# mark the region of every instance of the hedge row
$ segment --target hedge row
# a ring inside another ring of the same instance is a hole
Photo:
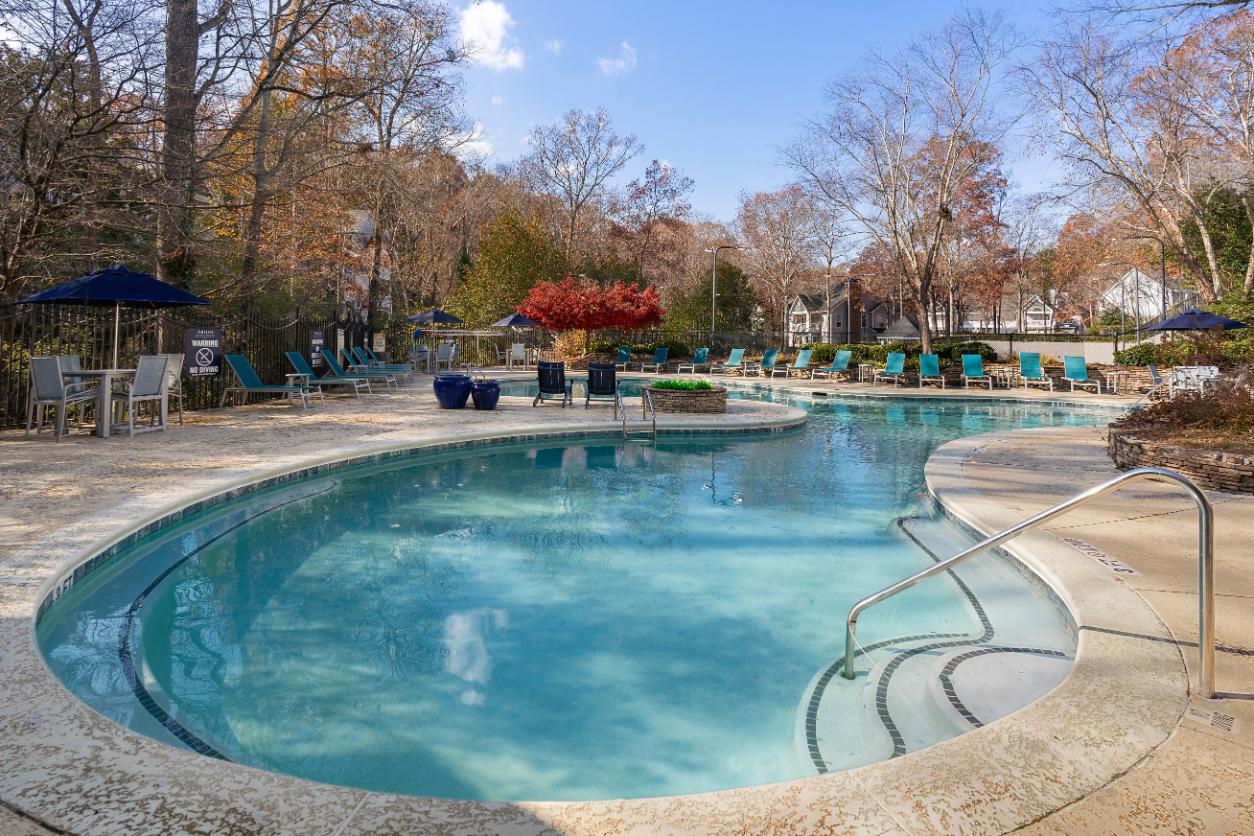
[[[692,356],[692,348],[686,343],[676,340],[667,340],[658,342],[629,344],[633,355],[652,355],[656,349],[665,346],[668,350],[668,358],[672,360],[677,359],[688,358]],[[595,353],[603,353],[616,354],[619,348],[623,343],[600,340],[590,342],[590,352]]]
[[[1159,343],[1142,343],[1114,353],[1114,358],[1117,365],[1146,365],[1151,363],[1162,366],[1187,365],[1200,365],[1254,362],[1254,335],[1241,333],[1218,339],[1210,338],[1171,340]]]

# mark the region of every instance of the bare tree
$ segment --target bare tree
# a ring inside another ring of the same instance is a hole
[[[638,274],[643,278],[647,262],[654,253],[655,245],[668,223],[685,219],[692,210],[686,198],[693,187],[693,180],[667,164],[653,160],[647,168],[644,175],[628,184],[624,198],[617,214],[632,238],[632,256]]]
[[[521,174],[533,189],[550,196],[560,206],[561,226],[559,231],[567,264],[577,252],[581,227],[589,208],[605,195],[606,183],[643,149],[634,135],[620,136],[613,132],[610,116],[602,109],[590,114],[572,109],[559,123],[534,127],[529,135],[530,152],[520,163]]]
[[[1223,280],[1206,211],[1222,183],[1215,175],[1214,160],[1195,134],[1185,102],[1176,96],[1163,96],[1155,86],[1155,72],[1145,72],[1142,61],[1149,59],[1152,68],[1161,65],[1163,55],[1152,56],[1100,34],[1091,26],[1074,26],[1042,50],[1038,61],[1023,70],[1030,90],[1058,127],[1055,151],[1067,165],[1073,188],[1087,192],[1092,203],[1113,212],[1119,202],[1129,201],[1138,211],[1129,217],[1128,232],[1153,237],[1164,237],[1208,300],[1223,294]],[[1199,232],[1200,248],[1186,232],[1191,224]]]
[[[11,40],[17,47],[0,46],[0,229],[0,299],[20,294],[29,280],[50,274],[57,266],[78,268],[120,249],[107,242],[109,230],[130,233],[136,205],[150,174],[144,169],[144,134],[151,121],[151,103],[145,78],[154,61],[154,31],[145,8],[137,4],[99,0],[62,0],[61,4],[2,3],[0,16],[10,23]]]
[[[1000,70],[1015,42],[999,18],[964,12],[937,30],[918,39],[898,56],[872,55],[860,68],[827,88],[828,113],[810,123],[804,138],[785,153],[812,195],[858,224],[870,244],[886,255],[905,280],[917,311],[924,350],[930,350],[932,285],[937,276],[952,214],[951,205],[962,184],[986,163],[980,148],[998,146],[1009,125],[1002,106],[994,101]]]
[[[811,204],[803,188],[795,184],[778,191],[743,196],[737,218],[736,226],[751,279],[758,285],[760,294],[772,310],[768,320],[774,319],[783,332],[787,330],[786,312],[789,299],[794,293],[803,272],[811,265],[814,252],[814,222]]]
[[[1161,64],[1150,71],[1142,87],[1145,95],[1161,105],[1179,111],[1187,139],[1200,145],[1202,154],[1210,155],[1209,166],[1211,175],[1231,188],[1238,196],[1254,237],[1254,16],[1246,8],[1205,22],[1188,33],[1179,45],[1168,51]],[[1241,285],[1242,295],[1248,299],[1254,291],[1254,248],[1250,248]]]

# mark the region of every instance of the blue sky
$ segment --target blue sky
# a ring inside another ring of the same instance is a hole
[[[694,179],[693,209],[722,221],[734,217],[738,192],[777,188],[788,180],[789,172],[780,165],[777,149],[795,137],[805,118],[820,111],[824,85],[872,48],[891,52],[918,32],[939,24],[961,5],[944,1],[779,0],[773,3],[700,0],[488,0],[475,4],[462,1],[455,6],[462,14],[463,34],[480,41],[476,62],[465,72],[467,116],[480,125],[491,163],[514,159],[523,152],[529,126],[557,120],[566,110],[607,108],[619,133],[635,133],[646,152],[630,165],[629,177],[637,176],[652,158],[664,159]],[[1047,16],[1031,3],[996,0],[980,7],[1003,10],[1014,25],[1028,34],[1047,23]],[[1048,184],[1048,161],[1021,158],[1013,147],[1008,159],[1013,180],[1030,189]]]

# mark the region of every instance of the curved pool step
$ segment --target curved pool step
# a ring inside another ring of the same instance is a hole
[[[844,769],[912,752],[975,728],[1025,706],[1058,685],[1069,671],[1075,638],[1074,626],[1066,623],[1051,627],[1025,622],[1021,608],[1005,590],[1022,585],[1022,570],[1009,560],[990,553],[928,583],[948,583],[969,605],[969,617],[937,625],[937,632],[871,642],[858,652],[856,680],[845,680],[840,674],[841,657],[835,658],[810,681],[797,714],[797,755],[818,773]],[[895,527],[905,543],[938,560],[965,549],[975,541],[967,533],[941,517],[913,517],[900,519]],[[1049,600],[1054,593],[1041,585],[1040,596]]]

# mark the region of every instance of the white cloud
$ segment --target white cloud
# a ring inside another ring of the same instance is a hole
[[[503,96],[495,95],[490,97],[490,102],[492,105],[497,106],[504,104],[505,100]]]
[[[606,75],[621,75],[633,71],[637,65],[637,53],[629,42],[624,41],[620,44],[618,56],[612,57],[602,57],[598,59],[597,63],[601,72]]]
[[[472,62],[497,70],[522,69],[526,56],[509,33],[515,23],[504,4],[495,0],[483,0],[470,5],[460,13],[460,32],[470,49]]]
[[[561,40],[557,39],[549,39],[544,42],[543,46],[545,50],[554,54],[560,55],[562,50],[563,44]]]
[[[492,143],[488,140],[482,123],[476,121],[469,131],[456,133],[450,137],[447,143],[448,151],[462,159],[487,157],[492,155],[494,150]]]

